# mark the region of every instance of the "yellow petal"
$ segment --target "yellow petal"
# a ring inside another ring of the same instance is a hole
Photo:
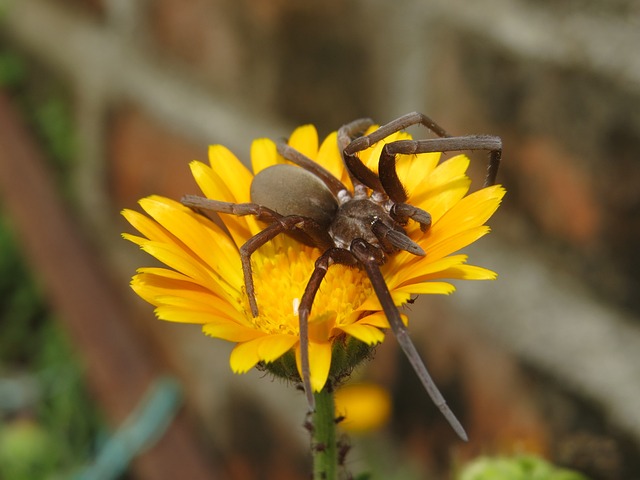
[[[170,295],[159,295],[154,298],[159,306],[168,307],[178,310],[200,313],[214,319],[235,321],[242,318],[241,313],[230,305],[227,301],[209,292],[204,293],[186,290],[179,290]],[[205,322],[196,322],[200,324]],[[245,323],[240,321],[239,323]]]
[[[288,145],[309,158],[315,160],[318,154],[318,137],[316,128],[312,125],[305,125],[295,129],[289,138]]]
[[[500,186],[497,185],[476,191],[461,200],[432,225],[432,230],[431,235],[435,236],[439,234],[448,234],[452,236],[466,229],[484,224],[496,211],[506,191]]]
[[[192,174],[196,182],[206,198],[227,202],[237,202],[231,190],[226,183],[212,167],[199,161],[192,161],[189,165]]]
[[[316,392],[321,391],[326,383],[330,369],[332,352],[331,353],[332,345],[330,342],[317,343],[315,342],[309,342],[309,357],[311,382],[312,390]],[[296,356],[298,371],[302,378],[300,354],[300,344],[296,348]]]
[[[495,280],[498,275],[494,272],[485,268],[471,265],[460,265],[441,271],[442,277],[440,278],[445,278],[465,280]]]
[[[436,274],[440,278],[451,278],[439,273],[453,267],[464,264],[467,258],[467,255],[452,255],[433,261],[429,261],[429,257],[407,257],[407,261],[401,263],[395,268],[396,272],[392,279],[388,279],[387,283],[391,289],[409,283],[417,283],[422,281],[426,278],[432,278],[431,275]]]
[[[363,162],[368,168],[377,173],[380,157],[383,149],[386,144],[401,140],[406,140],[411,139],[411,136],[405,132],[397,132],[392,134],[388,137],[378,142],[368,149],[360,153],[360,157]],[[377,129],[377,125],[374,130],[368,129],[369,133]],[[399,155],[398,157],[403,157],[403,155]]]
[[[230,150],[223,146],[219,145],[214,145],[209,147],[209,161],[212,168],[220,178],[224,179],[228,188],[231,192],[235,203],[245,203],[250,201],[249,189],[253,176],[250,171],[246,168]]]
[[[235,243],[214,223],[195,213],[179,204],[168,204],[156,201],[153,197],[141,200],[142,207],[161,225],[167,230],[172,232],[189,251],[197,261],[211,268],[217,273],[225,277],[230,283],[240,287],[242,280],[239,253]]]
[[[407,285],[396,290],[398,292],[404,292],[408,294],[441,294],[448,295],[454,292],[455,288],[452,284],[445,282],[430,281],[421,283]]]
[[[230,284],[227,279],[209,270],[203,265],[195,261],[192,256],[176,245],[169,245],[150,241],[142,246],[143,250],[159,260],[166,265],[190,277],[208,289],[221,295],[227,295],[229,301],[239,298],[241,294],[240,291],[241,286]]]
[[[278,164],[278,156],[275,143],[271,139],[262,138],[253,141],[251,147],[251,159],[252,169],[255,175],[265,168]]]
[[[133,277],[131,286],[137,294],[150,303],[156,306],[163,304],[178,306],[180,304],[178,299],[184,299],[185,309],[196,310],[213,313],[226,318],[241,319],[242,317],[238,302],[230,303],[228,298],[221,296],[216,292],[207,289],[187,276],[171,270],[158,268],[152,269],[139,269],[138,274]]]
[[[122,238],[131,242],[139,246],[141,246],[148,241],[148,239],[144,237],[139,236],[126,233],[122,233],[124,234],[121,234]]]
[[[481,226],[467,230],[450,237],[445,238],[434,244],[430,244],[427,248],[427,254],[433,259],[438,259],[456,252],[476,241],[483,236],[490,232],[490,228],[487,226]]]
[[[348,189],[352,189],[352,185],[344,164],[341,153],[337,147],[338,143],[337,136],[337,132],[333,132],[323,141],[318,151],[317,162],[327,169],[331,174],[342,182]]]
[[[212,311],[191,310],[166,304],[161,304],[154,311],[158,319],[169,322],[207,325],[205,324],[220,325],[224,324],[229,325],[229,332],[235,332],[235,341],[245,341],[249,338],[242,332],[256,332],[256,330],[248,327],[239,322],[235,321],[231,318],[220,315]],[[221,337],[228,340],[231,338]],[[256,336],[252,334],[251,339]]]
[[[398,172],[399,177],[403,184],[410,199],[412,196],[414,191],[423,184],[438,164],[440,160],[441,154],[440,152],[435,152],[415,155],[408,164],[407,168],[402,172]]]
[[[169,243],[174,241],[175,237],[155,222],[139,212],[127,209],[122,211],[122,214],[129,223],[148,239]],[[134,237],[126,234],[122,237],[139,244],[141,242],[136,241]]]
[[[381,305],[376,295],[372,295],[366,300],[358,307],[356,311],[374,311],[382,309]],[[393,289],[390,293],[393,301],[395,305],[401,305],[407,302],[410,296],[410,295],[403,291],[397,289]]]
[[[259,337],[248,341],[237,344],[232,351],[230,357],[230,366],[233,372],[238,373],[245,373],[254,367],[260,360],[258,352],[262,337]]]
[[[367,316],[362,318],[358,323],[364,324],[383,329],[389,329],[390,327],[388,319],[383,311],[379,311]],[[406,327],[408,324],[408,318],[406,314],[401,314],[401,318]]]
[[[222,322],[212,323],[206,323],[202,328],[203,333],[209,336],[233,342],[247,342],[262,337],[264,333],[230,322]]]
[[[209,166],[201,162],[194,161],[190,163],[192,173],[196,181],[206,198],[232,203],[238,203],[235,193],[227,186],[227,182],[222,178]],[[255,222],[251,217],[242,217],[224,214],[218,214],[221,219],[229,231],[235,243],[241,245],[249,238],[253,235],[251,228]],[[249,201],[245,199],[241,202]]]
[[[299,337],[297,335],[285,334],[279,335],[271,335],[263,337],[258,347],[258,355],[260,359],[268,363],[273,362],[283,355],[293,347],[299,341]]]
[[[446,183],[430,187],[425,185],[415,189],[413,196],[408,199],[409,203],[430,213],[434,224],[449,210],[457,204],[467,193],[471,184],[471,180],[465,176],[459,176],[448,179],[450,180]],[[409,231],[415,231],[419,226],[413,222],[409,224],[410,228]]]
[[[354,324],[348,325],[340,327],[341,330],[355,338],[369,345],[372,345],[380,343],[384,340],[384,333],[377,328],[373,326],[361,323],[356,323]]]

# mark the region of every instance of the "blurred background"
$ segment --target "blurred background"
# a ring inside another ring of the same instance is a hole
[[[352,119],[367,116],[382,124],[409,111],[425,112],[453,134],[490,133],[504,138],[503,165],[497,179],[509,190],[502,208],[490,222],[494,232],[469,250],[471,262],[499,271],[498,281],[463,284],[451,298],[422,298],[409,307],[412,334],[439,386],[469,432],[471,442],[461,445],[431,403],[391,338],[378,348],[375,360],[354,381],[376,383],[391,399],[390,415],[374,428],[351,433],[345,463],[353,473],[375,471],[374,479],[451,478],[479,455],[535,454],[596,479],[640,479],[640,4],[632,0],[495,0],[299,1],[273,0],[0,0],[0,478],[263,479],[309,478],[309,461],[304,398],[295,388],[257,372],[235,377],[227,366],[231,345],[205,337],[197,327],[155,321],[151,309],[127,288],[132,273],[152,261],[119,237],[129,229],[118,213],[150,193],[176,198],[196,191],[187,166],[192,159],[206,160],[208,144],[223,143],[247,161],[252,138],[287,136],[295,125],[314,122],[322,137]],[[473,155],[474,187],[481,184],[486,158]],[[114,432],[139,438],[120,451]]]

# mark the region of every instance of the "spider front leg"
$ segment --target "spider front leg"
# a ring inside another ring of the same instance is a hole
[[[350,169],[370,188],[380,191],[379,185],[395,203],[405,203],[407,195],[402,184],[398,178],[395,166],[395,154],[411,154],[468,150],[486,150],[490,152],[490,157],[484,185],[489,186],[495,183],[502,151],[502,143],[499,137],[483,135],[453,137],[434,121],[425,115],[414,111],[390,122],[368,135],[357,138],[350,143],[344,150],[345,161]],[[441,138],[421,140],[403,140],[389,143],[383,149],[379,163],[378,177],[377,181],[372,178],[372,174],[355,154],[361,151],[397,132],[418,124],[423,125]]]
[[[355,154],[347,154],[347,147],[353,142],[353,138],[357,135],[362,135],[375,122],[368,118],[363,118],[351,122],[341,127],[338,131],[338,147],[342,155],[343,160],[355,190],[356,194],[366,191],[365,186],[373,190],[382,192],[382,187],[376,174],[366,167]]]
[[[270,223],[266,228],[252,237],[243,244],[239,250],[243,274],[243,278],[250,308],[253,316],[257,317],[259,313],[255,292],[251,263],[251,255],[259,248],[280,234],[295,231],[300,231],[312,239],[317,239],[318,242],[325,241],[323,231],[315,221],[306,217],[294,215],[283,216],[268,208],[254,203],[242,203],[238,204],[214,200],[192,195],[187,195],[180,200],[182,204],[195,210],[209,210],[217,212],[241,216],[252,215],[259,219]]]
[[[391,216],[398,222],[403,225],[405,225],[409,217],[420,224],[420,228],[422,232],[426,232],[431,225],[432,219],[430,213],[406,203],[394,203],[390,210]]]
[[[416,154],[438,152],[446,152],[470,150],[489,150],[490,156],[484,187],[495,184],[502,152],[502,142],[499,137],[486,135],[467,136],[414,140],[400,140],[386,144],[382,151],[379,161],[379,177],[385,191],[394,202],[401,203],[406,201],[407,195],[397,175],[396,168],[396,154]]]
[[[467,441],[468,437],[462,425],[450,409],[427,370],[416,349],[401,318],[400,314],[394,303],[379,267],[381,260],[381,255],[377,249],[362,239],[354,239],[351,245],[350,251],[364,268],[370,280],[374,290],[381,304],[393,332],[399,344],[415,371],[431,399],[439,409],[453,429],[462,440]]]
[[[296,229],[304,230],[306,223],[316,223],[306,217],[296,216],[291,216],[281,217],[275,220],[263,230],[252,237],[241,246],[239,251],[242,265],[245,287],[251,310],[253,317],[257,317],[259,313],[255,292],[251,263],[251,255],[259,248],[280,234],[292,231]]]
[[[355,139],[346,145],[341,144],[344,161],[352,177],[356,177],[358,181],[362,183],[373,190],[380,192],[384,190],[379,178],[372,171],[367,168],[357,156],[356,153],[366,149],[374,144],[395,133],[417,124],[421,124],[442,138],[451,136],[440,126],[430,118],[423,114],[418,112],[413,112],[402,116],[380,127],[376,130],[368,135],[361,136]],[[364,130],[355,130],[365,123],[367,127],[372,123],[366,124],[368,118],[350,123],[343,128],[352,133]],[[393,200],[398,203],[405,200]],[[405,191],[401,186],[401,192]]]
[[[315,411],[315,401],[311,384],[310,373],[308,321],[313,303],[319,288],[327,272],[330,265],[337,263],[348,265],[353,265],[357,262],[354,257],[349,251],[339,248],[331,248],[323,253],[316,261],[312,274],[306,286],[298,308],[299,322],[300,352],[300,362],[303,386],[309,407],[311,411]]]
[[[182,204],[196,211],[202,210],[206,210],[239,216],[252,215],[261,220],[266,221],[272,221],[281,217],[278,213],[264,206],[253,203],[236,203],[220,201],[206,198],[194,195],[185,195],[181,200]]]
[[[452,136],[433,120],[424,114],[417,112],[411,112],[400,117],[380,127],[375,131],[368,135],[360,137],[351,142],[345,149],[345,152],[350,155],[363,150],[383,139],[388,137],[394,133],[401,131],[411,126],[420,124],[424,126],[440,137],[450,137]]]

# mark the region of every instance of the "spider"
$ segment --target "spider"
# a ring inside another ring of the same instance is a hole
[[[412,342],[379,268],[391,254],[402,249],[416,256],[425,256],[425,251],[407,235],[403,228],[410,220],[418,223],[424,233],[431,225],[430,213],[406,203],[407,194],[397,175],[395,161],[396,155],[467,150],[482,150],[490,152],[485,186],[494,185],[501,157],[502,143],[499,137],[485,135],[453,136],[424,114],[413,112],[397,118],[369,134],[363,134],[374,122],[369,119],[360,119],[342,126],[338,132],[338,145],[354,188],[352,192],[339,180],[321,166],[282,141],[277,144],[278,153],[294,164],[280,164],[263,169],[253,179],[250,192],[252,203],[235,204],[188,195],[181,200],[183,204],[197,211],[206,210],[241,216],[252,215],[267,224],[266,228],[248,240],[240,249],[241,262],[248,301],[254,318],[259,313],[251,269],[251,254],[281,233],[289,234],[303,243],[317,247],[323,252],[317,260],[298,306],[302,380],[310,410],[314,410],[314,399],[310,383],[308,321],[316,294],[330,266],[337,263],[364,269],[380,302],[394,335],[430,397],[462,440],[467,440],[466,432],[437,388]],[[395,133],[420,123],[439,137],[419,140],[399,140],[385,144],[380,156],[377,175],[363,164],[356,154]]]

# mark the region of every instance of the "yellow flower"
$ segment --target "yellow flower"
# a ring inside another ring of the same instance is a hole
[[[391,414],[391,397],[390,392],[378,385],[371,383],[360,383],[340,387],[335,393],[336,414],[345,418],[339,424],[345,430],[354,433],[367,433],[381,428],[388,420]]]
[[[320,251],[297,242],[286,235],[280,235],[253,254],[252,264],[259,315],[253,318],[246,296],[238,247],[265,227],[252,216],[220,215],[225,228],[173,200],[153,195],[138,202],[148,216],[131,210],[123,210],[123,215],[142,235],[123,234],[126,238],[167,266],[140,268],[130,284],[138,295],[156,307],[155,312],[161,320],[201,324],[205,334],[237,343],[229,359],[233,372],[243,373],[258,365],[274,365],[286,358],[300,371],[300,349],[297,307]],[[430,213],[433,225],[424,234],[415,222],[408,222],[407,234],[425,250],[427,256],[421,257],[402,251],[391,255],[381,269],[395,304],[400,306],[416,294],[450,294],[455,288],[443,279],[494,279],[496,274],[483,268],[465,264],[468,256],[455,253],[489,232],[485,223],[497,208],[505,192],[501,186],[484,188],[467,196],[471,180],[465,175],[469,162],[466,156],[459,155],[440,163],[440,154],[398,155],[398,174],[408,193],[407,202]],[[315,299],[309,321],[309,349],[311,380],[314,391],[321,391],[332,371],[332,359],[343,354],[338,347],[347,345],[354,338],[370,347],[381,342],[389,325],[365,273],[359,269],[333,264],[324,280]],[[209,165],[195,161],[191,163],[192,174],[206,198],[234,203],[250,202],[250,187],[254,174],[274,164],[287,162],[276,152],[276,145],[269,139],[260,139],[253,142],[251,151],[252,173],[225,147],[216,144],[209,149]],[[323,166],[347,186],[351,185],[338,148],[336,132],[332,133],[320,145],[314,126],[304,126],[295,130],[289,140],[289,145]],[[383,141],[360,153],[363,163],[376,172]],[[384,141],[411,138],[405,133],[395,133]]]

